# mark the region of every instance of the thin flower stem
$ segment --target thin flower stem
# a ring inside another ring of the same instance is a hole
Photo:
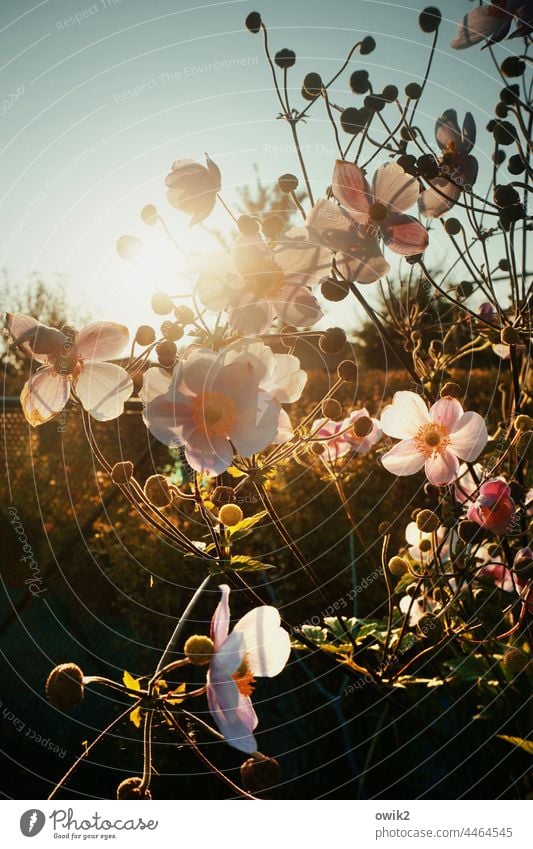
[[[144,721],[143,738],[143,775],[139,790],[142,796],[149,789],[152,773],[152,737],[153,715],[153,710],[145,711]]]

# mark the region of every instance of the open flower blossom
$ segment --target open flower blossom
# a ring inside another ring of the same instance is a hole
[[[22,389],[21,404],[25,417],[32,426],[43,424],[63,410],[73,390],[84,408],[97,420],[105,421],[117,418],[123,411],[124,403],[132,394],[133,382],[124,368],[106,361],[118,356],[126,345],[129,337],[128,329],[122,325],[104,321],[92,323],[78,332],[66,327],[61,331],[42,324],[32,317],[17,313],[8,313],[6,323],[7,330],[12,341],[28,356],[40,363],[41,367],[31,376]]]
[[[221,474],[233,462],[234,451],[247,458],[272,443],[285,441],[293,434],[289,419],[280,404],[296,400],[300,397],[306,378],[297,358],[288,354],[274,354],[269,347],[260,342],[227,347],[217,353],[194,345],[185,351],[171,374],[166,370],[155,367],[146,370],[140,395],[144,405],[144,420],[151,433],[164,444],[174,447],[184,445],[186,459],[193,469],[215,475]]]
[[[430,186],[421,193],[418,202],[420,212],[430,218],[438,218],[454,206],[463,190],[470,190],[476,179],[478,171],[478,162],[471,154],[476,139],[476,126],[471,112],[466,113],[461,131],[459,127],[455,110],[451,109],[445,111],[437,121],[435,127],[435,137],[441,152],[440,173],[437,178],[429,180]]]
[[[476,464],[472,467],[475,478],[472,472],[466,463],[462,463],[459,469],[454,487],[454,494],[456,501],[462,504],[473,501],[473,496],[476,495],[479,489],[479,482],[483,477],[483,468],[480,464]]]
[[[407,525],[405,535],[406,540],[409,546],[408,549],[409,556],[416,562],[421,564],[426,563],[433,557],[433,534],[429,532],[424,532],[419,529],[414,520]],[[436,532],[437,543],[439,547],[439,559],[444,563],[449,559],[450,549],[449,541],[442,543],[447,533],[447,528],[441,525]],[[420,545],[422,541],[431,545],[430,550],[422,552]]]
[[[211,638],[214,644],[214,654],[211,660],[207,676],[207,696],[210,712],[218,728],[228,743],[240,751],[251,754],[258,749],[253,733],[259,722],[250,698],[253,691],[256,677],[274,677],[282,671],[288,660],[290,652],[290,636],[280,625],[279,613],[274,607],[266,605],[252,609],[239,620],[230,634],[229,585],[220,585],[222,597],[214,613],[211,624]]]
[[[381,426],[384,433],[401,441],[382,457],[383,466],[394,475],[403,476],[414,474],[424,468],[429,482],[437,486],[447,485],[456,479],[460,466],[459,459],[471,462],[476,459],[488,441],[487,429],[483,418],[475,412],[464,412],[459,400],[449,397],[440,399],[428,410],[421,396],[409,391],[400,391],[395,393],[392,403],[385,408],[381,416]]]
[[[529,0],[498,0],[498,2],[491,2],[476,7],[466,14],[458,26],[456,35],[451,43],[451,47],[458,50],[464,49],[486,40],[488,43],[502,41],[508,34],[514,19],[518,25],[516,30],[509,37],[525,36],[530,32],[533,24],[533,10]]]
[[[505,481],[499,478],[495,478],[487,481],[479,486],[479,492],[475,501],[469,508],[467,514],[467,519],[494,533],[501,534],[506,532],[513,518],[515,511],[515,504],[510,494],[510,488]]]
[[[321,456],[322,460],[332,463],[354,453],[363,455],[368,453],[371,449],[381,438],[382,434],[379,422],[375,419],[370,417],[366,407],[352,412],[344,420],[337,422],[324,418],[315,420],[311,426],[311,433],[315,439],[321,440],[320,444],[324,447],[324,452]],[[365,437],[358,437],[353,429],[354,424],[361,418],[369,418],[373,427]]]
[[[221,188],[221,177],[220,170],[206,154],[206,167],[192,160],[186,159],[175,160],[165,181],[167,188],[167,199],[173,207],[191,216],[190,225],[199,224],[212,212],[216,202],[217,195]]]
[[[353,163],[337,160],[332,179],[332,193],[336,200],[344,207],[344,211],[329,201],[320,201],[311,212],[308,222],[310,236],[339,254],[336,258],[336,266],[346,279],[362,283],[374,282],[388,272],[389,268],[380,248],[379,237],[393,253],[408,256],[423,253],[428,245],[428,232],[416,218],[405,214],[405,210],[416,204],[419,194],[419,185],[417,179],[406,173],[397,163],[391,162],[380,166],[375,173],[371,187],[362,169]]]
[[[272,248],[265,243],[259,234],[238,236],[233,245],[231,255],[216,251],[199,263],[200,274],[197,286],[198,296],[206,308],[214,312],[227,311],[229,323],[232,330],[245,336],[259,335],[267,331],[276,317],[285,324],[300,327],[308,327],[316,323],[323,315],[320,305],[308,286],[329,266],[326,250],[308,240],[306,228],[293,228],[285,233]]]

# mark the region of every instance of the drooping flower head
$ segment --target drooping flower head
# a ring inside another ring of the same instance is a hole
[[[214,644],[214,652],[207,675],[207,696],[210,712],[218,728],[228,743],[241,752],[252,753],[258,749],[253,732],[259,722],[251,701],[256,677],[273,677],[279,674],[287,663],[290,652],[290,636],[280,625],[279,612],[272,606],[263,606],[254,608],[238,621],[230,634],[229,585],[220,585],[222,597],[214,613],[211,624],[211,638]]]
[[[464,49],[484,41],[488,43],[497,42],[505,38],[508,34],[515,17],[518,26],[515,32],[509,37],[525,36],[530,32],[533,24],[533,10],[529,0],[497,0],[476,7],[466,14],[458,26],[456,35],[451,43],[451,47],[458,50]]]
[[[61,331],[42,324],[31,317],[16,313],[8,313],[6,325],[11,340],[27,355],[42,365],[24,385],[21,395],[21,403],[24,414],[32,426],[43,424],[63,410],[73,389],[84,408],[97,420],[106,421],[118,417],[123,411],[124,403],[133,392],[133,382],[124,368],[106,361],[118,356],[128,342],[129,334],[125,326],[109,322],[96,322],[89,325],[78,333],[71,328],[65,328]]]
[[[460,466],[459,459],[471,462],[476,459],[486,444],[488,437],[484,419],[475,412],[465,412],[456,398],[441,398],[429,410],[420,396],[410,391],[401,391],[394,394],[393,402],[384,409],[381,418],[381,426],[384,433],[401,441],[382,457],[382,462],[387,470],[399,476],[411,475],[424,468],[429,482],[437,486],[449,484],[456,479]]]
[[[455,110],[451,109],[445,111],[437,121],[435,127],[435,137],[441,152],[438,177],[429,180],[430,186],[422,192],[418,200],[420,212],[430,218],[438,218],[454,206],[463,190],[470,190],[476,179],[478,171],[478,162],[471,154],[476,138],[476,127],[472,114],[467,111],[460,131]]]
[[[173,207],[191,216],[190,226],[202,222],[212,211],[216,202],[216,198],[221,186],[221,177],[220,170],[210,158],[206,155],[207,168],[192,160],[186,159],[175,160],[165,181],[167,188],[167,199]]]
[[[467,514],[468,520],[475,522],[484,528],[498,534],[505,533],[511,523],[515,510],[515,504],[510,494],[510,487],[500,478],[488,480],[479,487],[479,493],[474,503],[469,508]]]
[[[269,347],[260,342],[225,348],[217,353],[195,346],[185,351],[172,374],[163,369],[151,368],[145,373],[141,398],[144,404],[144,421],[155,437],[168,446],[185,446],[185,455],[192,468],[214,475],[220,474],[231,465],[235,451],[247,458],[272,443],[290,438],[292,431],[288,417],[280,404],[299,398],[306,378],[296,357],[286,354],[274,354]]]

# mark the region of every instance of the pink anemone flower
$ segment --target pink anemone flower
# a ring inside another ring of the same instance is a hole
[[[296,357],[274,353],[265,345],[259,343],[248,347],[223,349],[217,353],[195,346],[185,351],[172,373],[156,367],[147,370],[140,395],[144,405],[144,420],[148,428],[157,439],[168,446],[185,446],[185,455],[192,468],[213,475],[221,474],[232,463],[235,452],[246,458],[262,450],[269,444],[291,437],[292,429],[281,403],[300,396],[305,380]]]
[[[487,43],[498,42],[505,38],[508,34],[514,19],[518,25],[510,37],[526,36],[531,30],[533,23],[533,11],[529,0],[498,0],[498,1],[478,6],[466,14],[458,26],[456,35],[449,46],[458,50],[464,49],[486,40]]]
[[[504,534],[512,521],[515,511],[515,504],[510,495],[510,487],[500,478],[488,480],[479,487],[479,493],[476,500],[469,508],[467,514],[467,519],[477,523],[482,527],[497,534]]]
[[[370,417],[366,408],[351,412],[348,417],[338,423],[328,419],[316,419],[311,426],[311,432],[315,438],[322,440],[319,444],[323,445],[325,450],[321,457],[325,461],[332,463],[354,453],[363,455],[368,453],[371,449],[382,437],[381,429],[377,420]],[[369,418],[372,423],[372,428],[366,436],[358,437],[353,430],[353,426],[359,418]]]
[[[200,300],[211,312],[227,311],[230,327],[237,333],[247,336],[259,335],[267,331],[276,317],[285,324],[300,327],[312,327],[323,315],[322,309],[309,287],[319,273],[329,267],[326,250],[308,240],[306,228],[293,228],[282,236],[274,247],[268,246],[259,235],[240,235],[234,242],[231,256],[220,252],[210,255],[201,263],[197,289]]]
[[[211,624],[211,637],[214,643],[214,654],[211,660],[207,676],[207,696],[210,712],[218,728],[228,743],[240,751],[250,754],[257,750],[257,744],[253,733],[259,722],[250,698],[253,691],[256,677],[274,677],[282,671],[288,660],[290,652],[290,636],[280,625],[279,612],[273,606],[262,606],[253,609],[238,621],[230,634],[229,585],[220,585],[222,597],[214,613]]]
[[[428,181],[430,186],[421,193],[418,202],[420,212],[430,218],[438,218],[454,206],[463,190],[470,190],[476,179],[478,171],[478,162],[471,154],[476,139],[476,125],[470,112],[466,113],[461,132],[459,127],[455,110],[446,110],[435,124],[435,138],[441,151],[440,172],[438,177]]]
[[[173,207],[191,216],[190,226],[202,222],[212,211],[216,202],[217,195],[221,187],[221,175],[219,169],[211,159],[206,155],[207,168],[192,160],[186,159],[176,160],[165,180],[167,188],[167,199]]]
[[[429,482],[437,486],[444,486],[454,481],[459,471],[459,458],[471,462],[476,459],[486,444],[488,437],[484,419],[475,412],[464,412],[460,402],[453,398],[441,398],[428,410],[422,398],[414,392],[400,391],[395,393],[392,403],[385,408],[381,417],[381,426],[384,433],[401,441],[382,457],[383,466],[394,475],[403,476],[414,474],[424,468]]]
[[[16,313],[7,313],[6,326],[11,340],[28,356],[40,363],[41,367],[31,376],[24,386],[21,395],[21,404],[25,417],[32,426],[38,426],[48,421],[63,410],[73,390],[84,408],[97,420],[105,421],[117,418],[123,411],[124,403],[132,394],[133,382],[124,368],[106,361],[118,356],[128,342],[129,334],[125,326],[105,321],[92,323],[78,333],[70,328],[65,328],[61,331],[42,324],[32,317]]]

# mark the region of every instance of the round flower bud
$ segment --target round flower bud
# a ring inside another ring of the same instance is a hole
[[[460,233],[462,229],[462,226],[458,219],[451,217],[453,218],[448,218],[445,222],[445,230],[449,235],[454,236]]]
[[[353,93],[358,94],[364,94],[369,90],[370,86],[369,75],[367,70],[359,70],[353,72],[350,78],[350,86]]]
[[[428,509],[423,509],[417,514],[416,523],[419,530],[425,533],[436,532],[440,525],[440,520],[436,513]]]
[[[117,786],[117,800],[126,800],[130,799],[141,800],[152,800],[151,792],[147,789],[141,791],[142,779],[139,777],[130,777],[124,780]]]
[[[405,126],[401,126],[400,132],[401,138],[405,141],[413,140],[417,138],[417,134],[415,129],[411,127]]]
[[[333,302],[338,302],[343,300],[349,293],[349,282],[342,280],[338,281],[332,277],[328,277],[323,280],[321,284],[321,295],[327,300]]]
[[[418,100],[421,96],[422,92],[422,87],[417,83],[409,83],[405,88],[405,93],[407,97],[414,100]]]
[[[284,48],[276,53],[274,59],[275,63],[279,67],[283,69],[288,69],[294,66],[296,59],[295,53],[291,50]]]
[[[151,299],[151,307],[154,312],[159,315],[167,315],[174,309],[174,305],[169,296],[160,292],[156,292]]]
[[[419,14],[419,25],[423,32],[428,33],[436,32],[441,22],[442,16],[440,11],[437,7],[431,6],[426,8]]]
[[[325,354],[333,354],[340,353],[343,349],[346,343],[346,334],[340,327],[334,327],[328,329],[319,339],[319,347]]]
[[[277,760],[273,758],[248,758],[242,765],[240,770],[242,783],[244,788],[251,793],[255,793],[270,789],[278,784],[281,776],[281,772],[279,764]]]
[[[132,260],[137,256],[142,248],[142,242],[139,238],[129,235],[123,235],[116,241],[116,250],[119,257],[124,260]]]
[[[142,325],[137,328],[135,339],[136,343],[144,347],[148,346],[154,342],[156,338],[155,330],[151,326],[147,325]]]
[[[281,329],[281,341],[282,345],[286,348],[291,348],[296,340],[292,334],[297,333],[297,328],[291,325],[287,325]]]
[[[523,204],[516,204],[504,208],[500,210],[500,221],[504,230],[508,231],[513,223],[521,222],[525,214]]]
[[[220,508],[218,516],[220,523],[228,527],[233,527],[243,520],[243,513],[241,508],[235,504],[225,504]]]
[[[389,570],[394,576],[400,577],[408,571],[408,565],[407,561],[403,558],[399,556],[394,556],[389,560],[388,565]]]
[[[384,99],[377,95],[370,94],[365,97],[364,102],[364,106],[370,114],[382,111],[385,106],[386,101]]]
[[[474,539],[479,538],[480,526],[476,522],[465,520],[459,522],[457,529],[458,533],[461,540],[466,543],[471,543]]]
[[[504,326],[501,331],[501,342],[506,345],[516,344],[520,344],[520,335],[517,329],[511,326]]]
[[[492,131],[495,140],[499,145],[508,146],[514,143],[518,138],[516,129],[513,124],[508,121],[501,120],[495,122]]]
[[[503,88],[500,92],[500,98],[502,102],[510,106],[515,104],[516,101],[520,99],[520,88],[518,84],[513,84]]]
[[[144,487],[144,493],[149,502],[154,506],[161,508],[169,506],[172,501],[172,495],[167,478],[161,474],[156,474],[149,477],[146,481]]]
[[[505,103],[500,102],[496,105],[495,110],[495,115],[499,118],[506,118],[509,112],[508,107]]]
[[[506,158],[506,155],[504,151],[499,149],[492,154],[492,160],[497,166],[502,165]]]
[[[321,407],[323,416],[334,421],[340,421],[343,416],[343,412],[342,407],[338,400],[330,398],[323,401]]]
[[[161,332],[165,339],[172,341],[177,341],[183,337],[184,333],[183,327],[177,322],[165,321],[161,326]]]
[[[425,613],[419,618],[417,625],[417,631],[431,643],[436,644],[444,635],[444,626],[442,621],[438,617],[431,613]]]
[[[142,221],[146,224],[152,226],[157,223],[158,215],[158,211],[155,205],[149,204],[144,206],[140,213]]]
[[[195,315],[192,309],[185,305],[179,305],[174,310],[174,315],[176,319],[181,325],[185,325],[193,323],[195,319]]]
[[[448,397],[457,398],[461,398],[462,392],[460,385],[454,382],[446,382],[440,390],[440,396],[443,398]]]
[[[383,88],[383,90],[380,96],[384,100],[389,103],[393,102],[397,99],[399,94],[398,89],[395,85],[389,84]]]
[[[82,701],[84,696],[83,673],[79,666],[73,663],[65,663],[57,666],[52,670],[47,679],[45,689],[48,700],[52,705],[60,710],[71,710],[77,707]]]
[[[312,99],[320,95],[323,87],[323,83],[320,75],[314,72],[310,72],[304,77],[303,86],[303,91]]]
[[[515,571],[521,580],[529,580],[533,575],[533,551],[529,546],[521,549],[516,553],[513,566]]]
[[[251,33],[256,34],[260,31],[262,22],[261,15],[257,12],[252,12],[245,18],[245,26]]]
[[[278,178],[278,183],[280,190],[284,193],[289,194],[297,190],[298,184],[298,178],[292,174],[287,173]]]
[[[466,298],[470,296],[474,290],[474,284],[470,281],[462,281],[458,284],[457,289],[458,295],[463,298]]]
[[[495,185],[493,192],[493,198],[496,205],[501,208],[520,203],[520,197],[516,189],[510,185]]]
[[[283,225],[283,218],[278,215],[270,215],[263,220],[261,225],[264,233],[268,238],[276,238],[281,232]]]
[[[519,56],[507,56],[501,64],[501,70],[504,75],[508,77],[518,77],[523,75],[526,68],[525,62]]]
[[[317,456],[321,456],[325,452],[326,448],[324,443],[318,442],[313,442],[310,447],[310,451],[313,455]]]
[[[510,271],[510,265],[509,261],[505,258],[503,258],[499,260],[498,266],[499,270],[506,272]]]
[[[418,176],[417,160],[413,155],[403,154],[396,160],[398,165],[403,168],[405,172],[413,176]]]
[[[420,540],[419,545],[419,550],[423,553],[429,553],[432,549],[432,544],[430,540],[426,538],[424,538]]]
[[[237,221],[237,225],[239,232],[243,235],[251,236],[255,235],[259,232],[260,226],[260,222],[255,218],[249,215],[241,215]]]
[[[375,39],[371,36],[366,36],[362,41],[360,45],[360,55],[367,55],[373,52],[376,46]]]
[[[510,157],[507,163],[507,168],[510,173],[515,176],[521,174],[525,169],[525,164],[521,158],[519,154],[515,154]]]
[[[437,178],[439,174],[439,166],[437,161],[432,154],[424,154],[418,158],[417,163],[419,173],[423,178],[431,180]]]
[[[210,637],[201,635],[193,635],[186,640],[184,647],[184,654],[191,663],[199,666],[208,664],[213,656],[215,649],[213,641]]]
[[[349,360],[343,360],[337,367],[337,375],[339,379],[349,382],[353,382],[357,379],[358,373],[358,369],[356,363]]]
[[[369,117],[369,113],[367,109],[358,109],[353,107],[349,107],[343,111],[340,117],[341,128],[347,133],[352,135],[356,135],[362,131]]]
[[[533,418],[527,415],[523,414],[519,414],[516,418],[514,422],[514,427],[516,431],[523,432],[527,432],[533,430]]]
[[[219,508],[226,504],[234,503],[236,500],[235,490],[229,486],[217,486],[213,491],[210,497],[210,499],[215,506]]]
[[[502,664],[507,672],[514,676],[518,675],[524,671],[529,665],[529,659],[527,655],[518,649],[513,647],[507,650],[502,657]]]
[[[116,463],[111,470],[111,478],[113,482],[118,485],[124,485],[128,483],[133,475],[134,469],[133,463],[130,461],[122,461]]]
[[[367,416],[362,416],[355,420],[352,429],[354,434],[356,438],[363,439],[371,433],[373,429],[373,423],[371,419]]]
[[[170,367],[174,364],[177,352],[176,344],[168,339],[157,344],[156,349],[155,348],[159,364],[165,367]]]

